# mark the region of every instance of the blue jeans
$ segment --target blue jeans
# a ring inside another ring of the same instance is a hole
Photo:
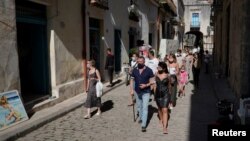
[[[139,98],[137,93],[135,92],[137,104],[137,108],[139,111],[139,120],[142,120],[141,126],[144,127],[146,127],[148,115],[148,108],[150,96],[150,93],[140,93],[138,94],[143,96],[140,98]]]

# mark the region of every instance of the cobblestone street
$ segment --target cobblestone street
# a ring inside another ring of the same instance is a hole
[[[155,102],[151,100],[149,107],[149,122],[146,133],[141,132],[140,124],[133,121],[133,114],[132,107],[128,107],[128,95],[129,87],[123,85],[104,95],[102,99],[103,107],[103,112],[101,116],[94,116],[90,119],[85,119],[82,117],[86,114],[86,110],[82,107],[75,110],[47,124],[25,136],[18,139],[18,141],[41,141],[64,140],[95,141],[108,141],[106,140],[122,141],[126,140],[131,141],[137,140],[146,141],[150,141],[154,140],[161,141],[205,141],[207,138],[207,124],[214,122],[218,117],[215,105],[216,99],[213,93],[213,88],[211,84],[211,76],[201,73],[201,84],[199,90],[193,90],[193,86],[190,82],[187,87],[186,97],[177,99],[177,106],[171,111],[168,129],[169,133],[166,135],[162,133],[162,128],[160,128],[159,121],[157,115],[157,108]],[[96,111],[93,108],[93,115]]]

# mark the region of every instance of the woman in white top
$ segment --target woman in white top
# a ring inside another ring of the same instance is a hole
[[[170,54],[168,57],[168,69],[171,79],[171,85],[172,85],[171,89],[171,93],[170,108],[171,109],[176,105],[176,101],[177,87],[177,77],[179,73],[179,66],[177,62],[176,57],[174,54]]]

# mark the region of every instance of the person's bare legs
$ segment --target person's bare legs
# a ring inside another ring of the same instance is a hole
[[[162,116],[163,126],[163,133],[165,134],[169,133],[167,132],[168,120],[168,108],[162,108],[163,118]]]
[[[163,115],[162,111],[160,107],[158,107],[159,121],[160,126],[162,127],[163,125]]]
[[[87,108],[87,114],[83,117],[86,119],[90,118],[91,117],[90,112],[90,108]]]
[[[182,91],[184,97],[185,95],[185,85],[184,84]]]
[[[101,108],[99,106],[98,109],[96,110],[98,110],[96,114],[96,115],[100,115],[101,113]]]

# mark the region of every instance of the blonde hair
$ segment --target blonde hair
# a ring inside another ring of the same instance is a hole
[[[7,97],[6,96],[2,96],[0,100],[0,105],[4,105],[8,104]]]

